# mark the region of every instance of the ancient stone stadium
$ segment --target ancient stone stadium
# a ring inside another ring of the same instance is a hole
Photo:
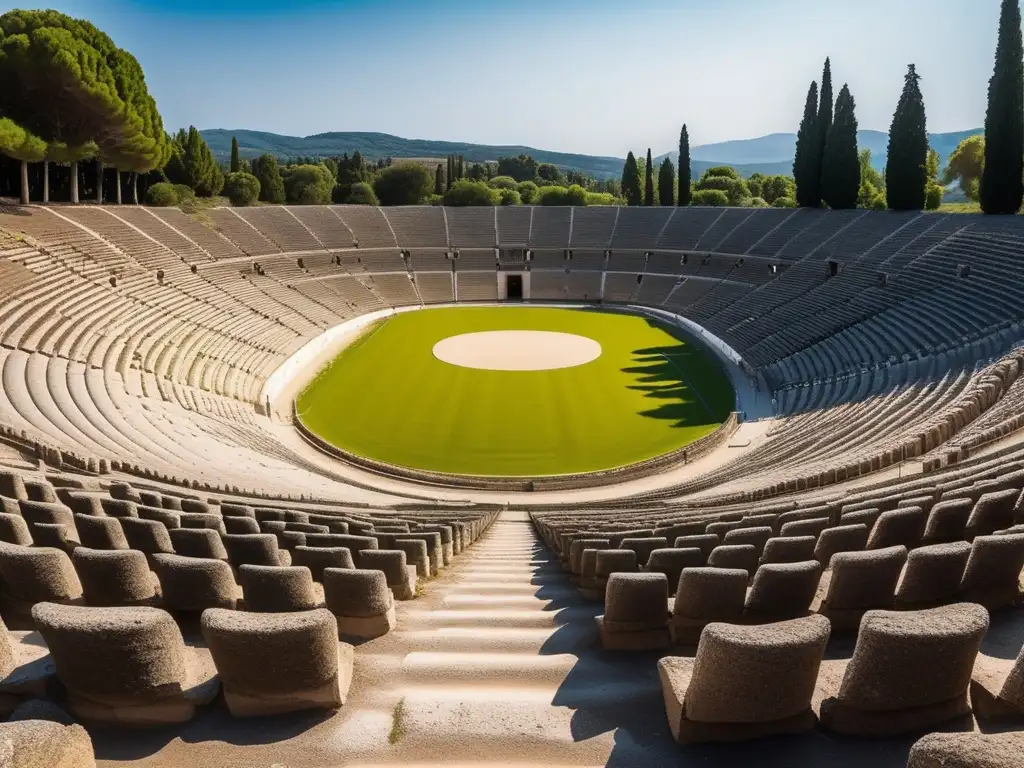
[[[137,206],[26,206],[0,205],[0,501],[0,611],[3,619],[0,754],[56,766],[401,765],[744,765],[1021,766],[1024,680],[1021,574],[1024,564],[1024,349],[1022,345],[1024,224],[1019,217],[799,209],[293,206],[213,207],[201,215]]]

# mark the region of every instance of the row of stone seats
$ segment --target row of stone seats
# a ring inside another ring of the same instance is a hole
[[[695,658],[665,657],[658,663],[669,726],[679,743],[740,740],[810,730],[819,722],[826,731],[851,736],[884,737],[939,728],[970,721],[972,712],[983,722],[998,713],[1024,720],[1024,652],[1013,662],[999,662],[978,655],[990,621],[986,610],[977,604],[963,603],[915,612],[870,611],[864,616],[851,660],[824,659],[832,627],[824,616],[813,616],[755,627],[723,623],[708,624],[701,635]]]

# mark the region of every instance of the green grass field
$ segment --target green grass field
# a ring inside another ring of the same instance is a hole
[[[661,325],[637,316],[584,310],[526,307],[456,307],[397,314],[371,329],[327,366],[298,398],[297,409],[303,424],[326,441],[352,454],[404,467],[470,475],[527,476],[567,474],[616,468],[670,452],[712,432],[734,408],[734,390],[716,360]],[[570,333],[594,339],[602,345],[602,356],[582,366],[544,371],[497,371],[466,368],[439,361],[431,354],[434,344],[453,335],[491,330],[540,330]]]

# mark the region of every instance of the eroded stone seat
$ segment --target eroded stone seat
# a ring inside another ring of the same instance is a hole
[[[717,535],[713,534],[700,534],[677,537],[674,543],[674,548],[696,548],[700,550],[702,554],[703,561],[701,565],[706,565],[711,552],[720,545],[721,541]]]
[[[653,573],[661,573],[665,575],[668,581],[668,587],[670,594],[674,594],[678,586],[679,578],[683,569],[691,567],[702,567],[704,563],[704,558],[700,550],[696,548],[667,548],[652,551],[647,564],[647,571]]]
[[[81,546],[96,550],[128,550],[130,546],[124,533],[119,519],[112,517],[98,517],[76,514],[76,526]]]
[[[981,721],[1005,720],[1010,721],[1024,721],[1024,648],[1015,660],[998,658],[982,654],[975,660],[970,687],[970,697],[975,716]]]
[[[4,542],[22,546],[31,546],[33,542],[28,526],[25,521],[20,515],[4,513],[0,513],[0,542]]]
[[[338,642],[338,628],[334,615],[323,609],[292,613],[252,613],[209,608],[202,616],[202,632],[212,654],[223,687],[225,703],[232,714],[239,717],[261,716],[313,709],[335,709],[344,705],[351,681],[353,656],[352,646]]]
[[[979,603],[991,611],[1015,605],[1020,601],[1020,576],[1024,563],[1024,534],[1002,534],[1004,535],[978,536],[973,540],[960,591],[960,599]]]
[[[340,568],[351,569],[355,567],[350,551],[343,547],[328,548],[324,547],[310,547],[303,545],[297,545],[292,551],[292,565],[305,567],[309,569],[315,582],[322,583],[324,568]]]
[[[337,620],[339,637],[349,637],[362,640],[375,638],[388,633],[394,628],[396,622],[394,601],[383,572],[376,570],[326,568],[323,574],[325,605]]]
[[[822,726],[834,732],[860,736],[882,737],[934,728],[971,714],[968,692],[973,666],[989,622],[988,613],[982,606],[967,602],[921,611],[869,611],[863,618],[852,660],[827,662],[819,679],[822,703],[820,715]]]
[[[48,651],[33,632],[21,632],[16,636],[9,632],[5,624],[0,620],[0,717],[5,717],[17,708],[22,697],[42,697],[47,695],[50,680],[54,674],[54,666]]]
[[[708,567],[684,569],[679,580],[670,621],[671,638],[675,644],[688,646],[696,644],[704,627],[714,621],[738,622],[742,620],[749,576],[745,570]]]
[[[595,558],[595,574],[593,578],[581,582],[581,593],[589,599],[603,602],[605,598],[605,591],[609,577],[615,573],[637,572],[638,566],[636,552],[630,549],[608,549],[597,551]]]
[[[79,546],[72,555],[72,560],[82,585],[85,602],[90,606],[103,607],[146,605],[153,604],[158,600],[157,583],[144,554],[136,550],[97,550]]]
[[[405,552],[401,550],[362,550],[361,555],[361,568],[369,570],[378,570],[384,573],[387,584],[396,600],[411,600],[415,598],[417,578],[415,566],[408,565]]]
[[[173,544],[166,528],[160,522],[138,518],[127,518],[119,521],[125,537],[131,549],[142,551],[149,558],[158,553],[174,553]]]
[[[717,623],[710,623],[701,635],[695,658],[669,657],[661,659],[658,664],[664,701],[671,731],[676,741],[683,744],[719,741],[737,741],[779,734],[799,733],[812,729],[817,721],[811,705],[817,677],[830,633],[829,621],[819,615],[754,627]]]
[[[974,505],[966,524],[965,535],[968,541],[972,541],[976,536],[989,535],[998,530],[1014,526],[1014,506],[1020,492],[1016,489],[1009,489],[992,493],[984,493]]]
[[[819,592],[822,600],[817,611],[830,619],[834,630],[857,630],[866,611],[891,607],[895,598],[895,589],[907,557],[907,550],[903,545],[884,549],[836,553],[831,560],[831,569],[821,581]]]
[[[896,592],[895,608],[909,610],[929,608],[954,601],[959,591],[972,546],[966,542],[952,542],[921,547],[910,552],[904,572]]]
[[[236,569],[248,564],[255,565],[272,566],[289,565],[290,561],[286,562],[282,555],[277,539],[272,533],[224,535],[222,539],[227,558],[232,567]]]
[[[895,546],[903,546],[910,549],[920,544],[925,530],[927,519],[925,511],[918,507],[908,507],[883,512],[873,526],[867,545],[868,550],[884,549]]]
[[[596,618],[604,650],[652,650],[669,647],[671,643],[668,625],[668,580],[663,573],[613,573],[608,578],[605,599],[605,614]]]
[[[807,614],[814,599],[822,571],[820,564],[815,559],[801,562],[765,564],[760,566],[754,575],[744,608],[744,619],[753,622],[774,622],[799,618]]]
[[[972,502],[968,499],[955,499],[946,501],[941,501],[933,506],[929,514],[922,542],[926,544],[946,543],[965,540],[966,534],[966,526],[973,507]]]
[[[1024,732],[1004,733],[934,733],[926,735],[915,743],[911,750],[907,768],[1019,768],[1024,747]]]
[[[391,549],[405,551],[408,564],[415,567],[418,579],[429,579],[432,572],[428,552],[428,548],[426,540],[400,538],[396,537],[390,544]]]
[[[752,544],[732,545],[724,544],[714,549],[708,559],[708,566],[729,569],[744,569],[748,574],[751,578],[757,569],[760,556],[758,548]]]
[[[814,558],[820,562],[825,569],[830,568],[832,556],[838,552],[861,551],[866,548],[868,537],[870,532],[868,526],[862,523],[855,523],[825,529],[819,536],[814,551]]]
[[[722,541],[723,546],[731,546],[750,545],[755,547],[759,559],[768,540],[773,536],[773,529],[769,526],[759,526],[761,527],[741,528],[729,531],[725,535]]]
[[[164,607],[170,610],[188,612],[199,612],[209,608],[233,609],[240,594],[230,567],[224,560],[205,558],[196,558],[161,553],[153,556],[153,568],[159,580]]]
[[[621,549],[630,549],[635,552],[638,566],[645,567],[651,554],[654,550],[668,547],[668,539],[661,537],[645,537],[641,538],[624,538],[618,548]]]
[[[268,566],[245,564],[238,569],[238,580],[243,591],[244,603],[243,610],[259,613],[282,613],[313,610],[318,607],[319,603],[310,569],[299,566]]]
[[[815,549],[817,542],[817,537],[813,535],[803,535],[801,536],[792,536],[774,537],[768,540],[766,544],[760,560],[760,564],[783,563],[792,563],[806,561],[815,559]]]
[[[169,530],[169,534],[175,553],[187,557],[210,559],[227,560],[228,555],[221,537],[215,530],[197,528],[177,528]]]
[[[61,550],[45,547],[24,547],[0,542],[0,605],[11,629],[30,629],[34,627],[31,610],[35,604],[44,602],[61,603],[71,603],[80,601],[82,597],[82,586],[69,556]]]
[[[67,724],[41,719],[24,719],[12,722],[0,723],[0,765],[12,768],[95,768],[96,764],[93,746],[89,735],[81,725]]]
[[[114,726],[152,726],[186,722],[194,716],[197,706],[207,704],[216,696],[219,687],[213,665],[206,652],[185,646],[177,625],[169,614],[159,609],[144,607],[97,608],[40,603],[33,608],[33,617],[51,653],[58,677],[66,689],[71,710],[77,718],[98,724]]]

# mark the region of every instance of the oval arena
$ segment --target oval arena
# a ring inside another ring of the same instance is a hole
[[[206,222],[174,209],[0,206],[0,331],[2,343],[0,573],[4,671],[0,705],[54,740],[66,763],[162,765],[563,764],[677,765],[683,757],[743,765],[765,735],[780,758],[840,765],[868,752],[877,765],[901,765],[922,733],[988,729],[1022,717],[1020,579],[1024,558],[1020,263],[1024,229],[1016,218],[810,210],[291,207],[211,208]],[[595,456],[592,471],[563,460],[572,451]]]

